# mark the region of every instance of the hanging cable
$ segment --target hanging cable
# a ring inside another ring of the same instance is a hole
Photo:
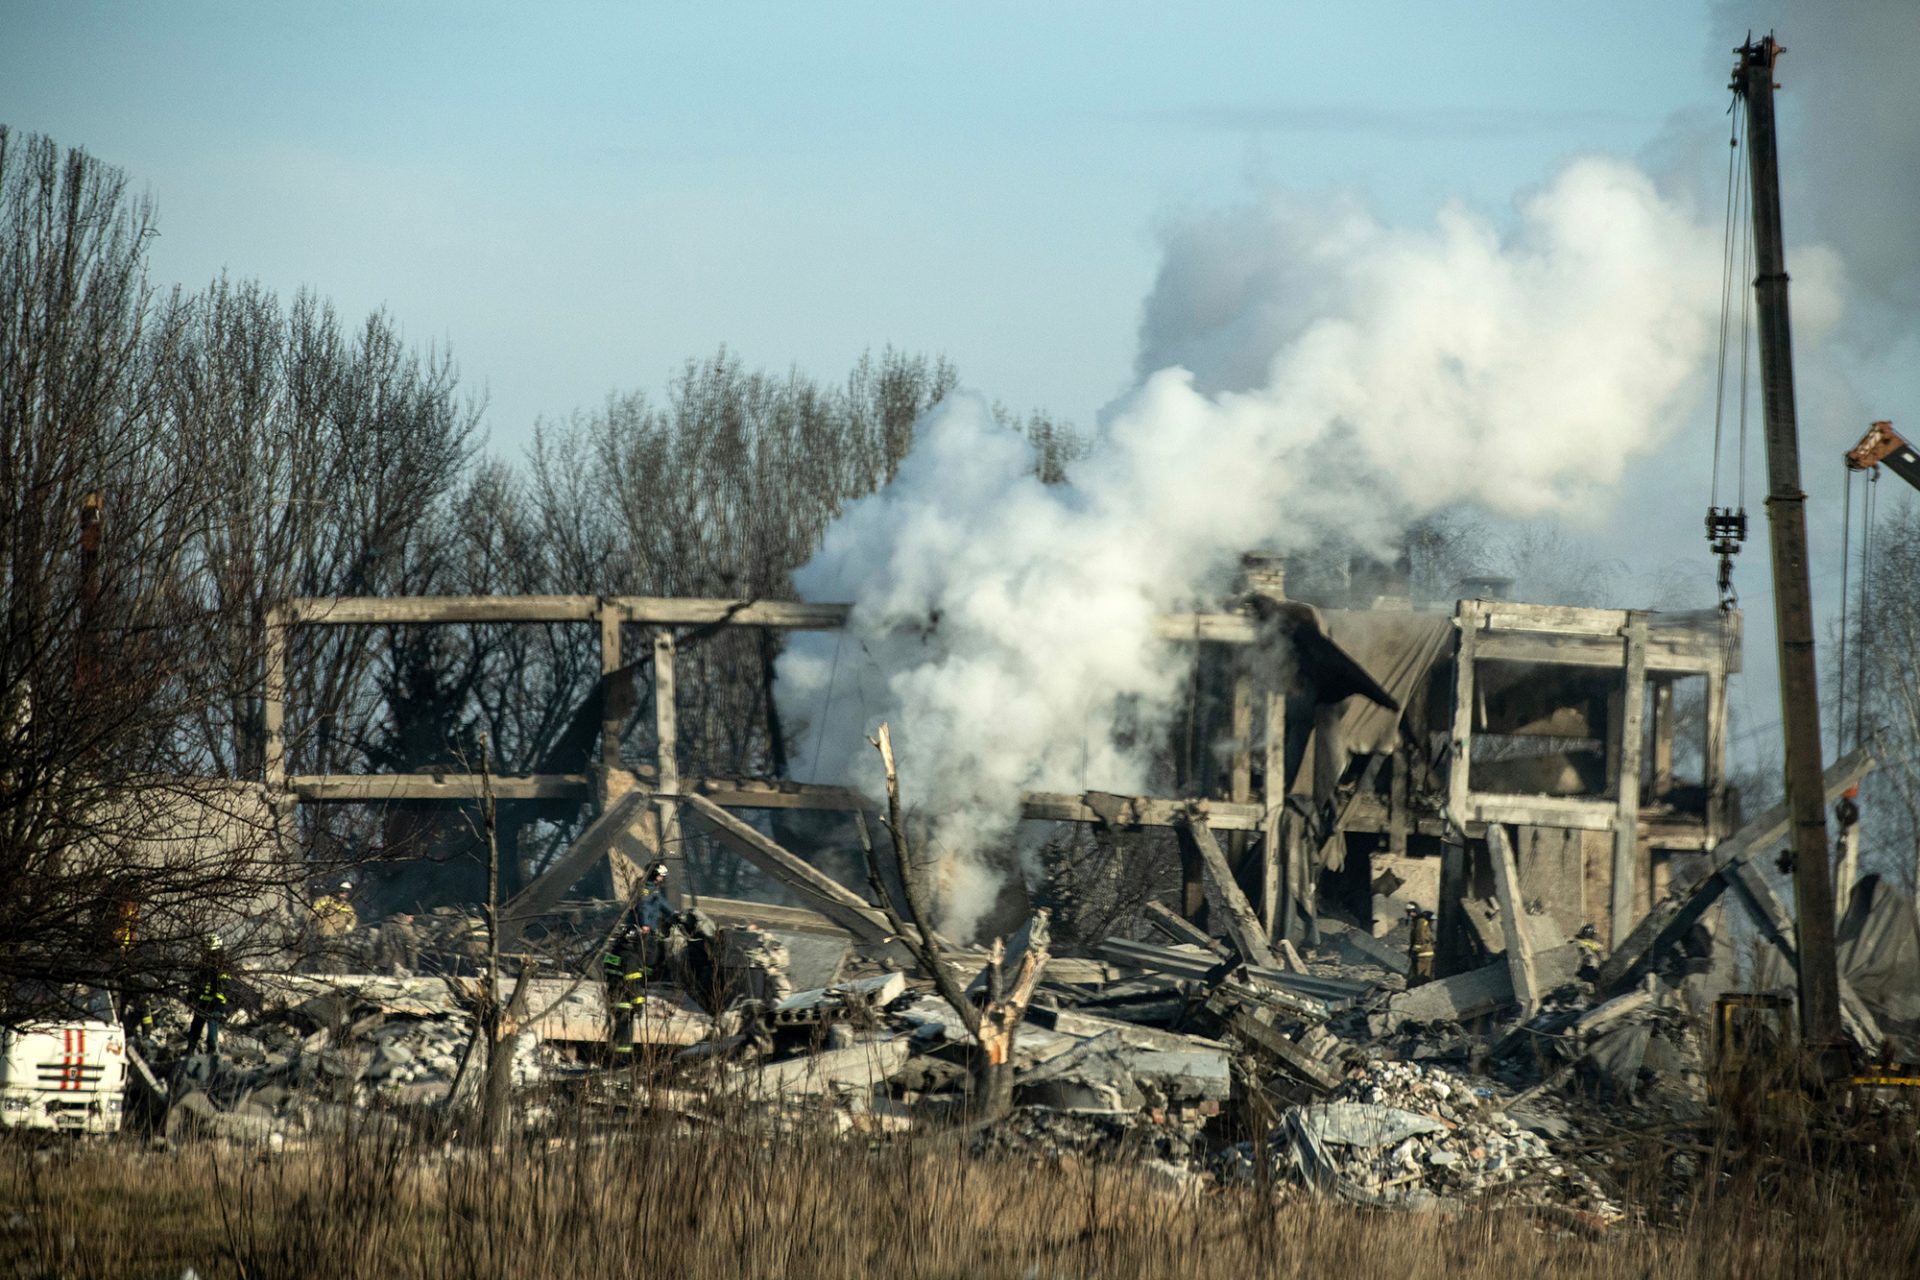
[[[1877,513],[1877,488],[1880,472],[1876,466],[1869,474],[1863,498],[1862,544],[1858,618],[1859,642],[1855,656],[1856,678],[1855,703],[1855,747],[1863,736],[1867,686],[1866,674],[1870,664],[1873,633],[1871,622],[1871,582],[1873,571],[1873,528]]]
[[[832,710],[839,666],[846,632],[844,626],[836,634],[835,648],[829,678],[815,730],[812,758],[808,770],[808,783],[817,782],[822,746],[829,727],[829,716]]]
[[[1704,523],[1711,553],[1719,558],[1718,585],[1721,609],[1730,611],[1738,601],[1732,578],[1733,560],[1747,537],[1747,519],[1744,507],[1746,435],[1745,417],[1750,293],[1745,284],[1751,274],[1752,239],[1744,214],[1746,201],[1745,172],[1737,162],[1747,117],[1737,93],[1730,108],[1729,161],[1723,242],[1723,273],[1709,510]],[[1732,507],[1719,506],[1719,488],[1723,446],[1728,350],[1735,288],[1741,292],[1740,345],[1740,410],[1736,464],[1738,497]]]
[[[1729,163],[1723,234],[1723,274],[1719,326],[1710,493],[1710,508],[1718,507],[1718,489],[1721,461],[1728,337],[1734,276],[1732,260],[1735,242],[1735,193],[1739,114],[1736,103],[1730,109]]]
[[[1843,537],[1837,715],[1835,742],[1838,749],[1846,746],[1846,721],[1848,654],[1852,641],[1848,623],[1849,617],[1852,482],[1853,468],[1843,466]],[[1856,709],[1855,746],[1858,741],[1857,715]]]
[[[1740,339],[1741,356],[1737,448],[1737,502],[1743,517],[1743,534],[1746,475],[1748,404],[1751,381],[1749,367],[1753,346],[1751,320],[1754,291],[1751,286],[1754,279],[1754,245],[1752,219],[1744,212],[1749,195],[1743,170],[1740,188],[1740,211],[1738,215],[1742,229],[1741,306]],[[1745,134],[1743,112],[1742,137]]]

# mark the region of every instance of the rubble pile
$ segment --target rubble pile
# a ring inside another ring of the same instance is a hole
[[[534,1124],[570,1099],[587,1122],[613,1126],[662,1109],[689,1135],[739,1113],[791,1129],[821,1121],[874,1140],[915,1129],[972,1124],[971,1152],[1052,1163],[1107,1161],[1132,1165],[1169,1192],[1187,1196],[1225,1185],[1280,1185],[1383,1209],[1451,1208],[1484,1201],[1528,1207],[1596,1231],[1638,1212],[1614,1173],[1621,1144],[1703,1119],[1710,1085],[1698,973],[1643,964],[1605,985],[1589,952],[1543,932],[1532,958],[1532,999],[1517,1000],[1518,971],[1498,952],[1460,973],[1409,981],[1395,941],[1327,920],[1318,947],[1262,949],[1274,963],[1247,963],[1233,944],[1179,924],[1164,930],[1180,942],[1106,939],[1095,957],[1050,958],[1007,1041],[1012,1109],[989,1124],[975,1124],[977,1045],[964,1017],[896,953],[854,947],[853,976],[842,976],[849,949],[746,924],[699,930],[656,971],[631,1019],[616,1018],[600,982],[586,977],[533,978],[512,1064],[516,1088],[545,1087],[549,1103],[521,1111]],[[397,964],[388,975],[248,975],[251,996],[223,1030],[219,1060],[166,1054],[184,1034],[185,1008],[161,1008],[145,1047],[166,1097],[165,1134],[284,1145],[374,1112],[391,1124],[453,1105],[481,994],[475,977],[413,977]],[[980,955],[947,955],[961,988],[983,989]],[[1673,1195],[1686,1194],[1685,1142],[1666,1153]],[[795,971],[826,982],[796,991]]]
[[[253,993],[266,1003],[231,1017],[220,1036],[217,1055],[175,1053],[168,1047],[183,1041],[190,1014],[178,1001],[156,1001],[151,1021],[131,1043],[161,1094],[167,1136],[181,1138],[195,1133],[275,1145],[344,1128],[353,1116],[435,1106],[447,1102],[473,1037],[473,1015],[454,1006],[451,995],[421,997],[438,979],[411,983],[412,996],[397,992],[392,980],[346,975],[334,980],[325,993],[291,1005],[272,997],[308,989],[311,981],[275,975],[271,985]],[[575,1067],[556,1045],[532,1034],[516,1038],[511,1068],[514,1088],[525,1089],[570,1073]]]
[[[1437,1067],[1375,1060],[1341,1084],[1326,1101],[1290,1108],[1269,1148],[1270,1172],[1355,1202],[1384,1207],[1429,1207],[1444,1201],[1465,1202],[1500,1190],[1532,1203],[1555,1203],[1611,1223],[1626,1216],[1590,1174],[1557,1155],[1548,1139],[1498,1109],[1491,1087],[1472,1084]],[[1246,1181],[1255,1175],[1252,1143],[1230,1147],[1222,1162],[1224,1175]],[[1564,1132],[1565,1124],[1546,1123]]]

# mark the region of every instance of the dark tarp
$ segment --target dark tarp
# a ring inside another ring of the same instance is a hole
[[[1858,882],[1836,933],[1838,967],[1864,1003],[1873,1011],[1887,1036],[1910,1042],[1920,1037],[1920,930],[1913,901],[1878,875],[1869,874]]]
[[[1348,757],[1389,753],[1396,747],[1402,711],[1426,684],[1435,665],[1453,652],[1455,628],[1450,614],[1404,612],[1328,610],[1323,614],[1330,639],[1359,666],[1369,673],[1395,704],[1391,707],[1363,698],[1349,698],[1342,706],[1337,732],[1338,744]]]

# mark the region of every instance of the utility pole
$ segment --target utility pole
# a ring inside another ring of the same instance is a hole
[[[1790,818],[1801,1022],[1806,1044],[1815,1051],[1831,1050],[1841,1039],[1829,844],[1825,813],[1820,720],[1803,492],[1801,488],[1789,321],[1788,283],[1783,250],[1773,93],[1774,62],[1782,50],[1770,35],[1740,47],[1732,87],[1746,106],[1749,171],[1757,273],[1755,280],[1769,491],[1767,497],[1785,744],[1785,777]]]

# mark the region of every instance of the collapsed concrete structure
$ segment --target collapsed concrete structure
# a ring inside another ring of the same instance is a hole
[[[1162,616],[1159,635],[1194,650],[1193,696],[1167,795],[1027,793],[1024,818],[1175,834],[1182,869],[1177,903],[1148,905],[1139,936],[1106,938],[1088,955],[1052,956],[1012,1043],[1015,1115],[979,1141],[1047,1153],[1126,1147],[1183,1189],[1196,1178],[1265,1178],[1274,1173],[1368,1204],[1415,1204],[1513,1188],[1592,1224],[1621,1216],[1621,1193],[1581,1151],[1579,1113],[1555,1095],[1573,1086],[1686,1123],[1706,1102],[1710,1066],[1696,1015],[1729,978],[1729,945],[1702,937],[1730,897],[1788,974],[1794,959],[1792,921],[1758,865],[1787,830],[1784,808],[1742,820],[1726,771],[1727,678],[1740,669],[1738,612],[1669,614],[1518,604],[1488,581],[1447,608],[1416,608],[1393,574],[1358,572],[1294,598],[1278,563],[1254,556],[1237,593],[1214,611]],[[629,902],[645,861],[681,863],[671,882],[710,927],[710,969],[655,988],[630,1034],[683,1080],[645,1104],[705,1113],[716,1091],[786,1115],[823,1108],[868,1133],[965,1113],[967,1021],[932,991],[871,885],[831,875],[749,818],[752,811],[864,814],[871,802],[848,789],[774,779],[684,776],[674,744],[677,628],[843,626],[845,606],[749,600],[541,597],[292,601],[270,617],[267,786],[291,803],[522,799],[591,810],[580,837],[502,905],[499,934],[510,968],[522,938],[585,939]],[[293,626],[567,622],[598,627],[603,677],[569,756],[533,775],[300,776],[286,771],[285,637]],[[439,959],[446,996],[330,978],[349,1006],[333,1025],[362,1031],[325,1067],[368,1101],[448,1099],[458,1089],[453,1048],[478,1002],[472,921]],[[1853,929],[1862,993],[1845,990],[1849,1035],[1870,1055],[1918,1032],[1912,907],[1869,885]],[[562,1082],[615,1111],[643,1105],[597,1065],[613,1030],[597,985],[584,972],[533,999],[515,1072]],[[202,1121],[308,1074],[320,1016],[283,998],[267,1024],[292,1026]],[[697,832],[756,867],[786,902],[716,898],[685,873],[683,837]],[[619,729],[634,707],[626,629],[647,628],[656,758],[622,760]],[[1401,923],[1408,905],[1438,915],[1436,977],[1412,983]],[[962,984],[979,982],[987,954],[949,945],[942,961]],[[1874,766],[1860,750],[1828,770],[1833,799]]]
[[[1726,782],[1726,679],[1739,669],[1740,614],[1730,611],[1675,614],[1540,606],[1501,600],[1494,586],[1447,609],[1416,608],[1394,572],[1362,569],[1304,599],[1288,596],[1279,559],[1250,554],[1240,591],[1215,612],[1163,616],[1161,637],[1194,650],[1193,694],[1168,795],[1028,793],[1024,818],[1177,831],[1182,848],[1181,915],[1198,924],[1210,914],[1204,832],[1213,833],[1240,900],[1272,939],[1317,939],[1324,918],[1384,934],[1408,904],[1437,912],[1441,973],[1462,970],[1498,951],[1499,864],[1487,834],[1500,829],[1512,846],[1512,898],[1564,939],[1592,922],[1605,942],[1624,938],[1676,880],[1688,882],[1732,826],[1737,803]],[[866,943],[886,932],[872,904],[738,816],[742,810],[859,811],[871,802],[847,789],[765,779],[683,777],[675,752],[674,629],[717,626],[831,629],[845,624],[846,606],[781,602],[605,597],[294,600],[268,617],[267,785],[301,803],[472,800],[482,789],[477,775],[289,776],[285,769],[285,636],[291,627],[480,622],[596,624],[601,640],[599,755],[583,740],[567,770],[490,779],[497,798],[592,805],[599,814],[578,840],[508,906],[511,921],[532,925],[591,875],[600,892],[624,898],[636,865],[656,856],[676,863],[683,823],[751,862],[803,905]],[[635,764],[619,757],[620,724],[634,700],[622,635],[629,626],[649,629],[656,759]],[[704,902],[703,887],[676,873],[672,883]]]

